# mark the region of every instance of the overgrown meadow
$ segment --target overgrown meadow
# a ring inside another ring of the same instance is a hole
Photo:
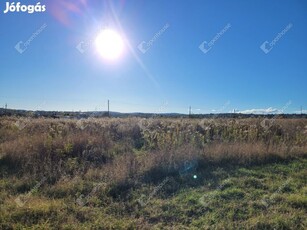
[[[306,229],[307,199],[307,119],[253,118],[238,119],[224,118],[191,119],[185,118],[108,118],[66,119],[1,117],[0,125],[0,229],[169,229]]]

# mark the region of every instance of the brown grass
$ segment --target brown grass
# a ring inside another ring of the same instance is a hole
[[[161,175],[178,172],[184,163],[195,160],[201,163],[200,165],[212,163],[217,164],[249,164],[262,163],[307,155],[307,119],[275,119],[271,128],[266,129],[261,126],[262,119],[257,118],[243,119],[206,119],[202,120],[196,119],[149,119],[140,126],[140,118],[112,119],[107,118],[80,120],[48,119],[21,119],[10,117],[0,118],[0,169],[9,169],[10,173],[16,175],[24,175],[29,174],[35,177],[48,176],[52,181],[64,177],[81,176],[103,180],[109,183],[126,182],[132,179],[140,178],[148,172],[158,170]]]

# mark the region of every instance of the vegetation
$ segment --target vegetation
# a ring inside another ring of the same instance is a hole
[[[307,209],[307,119],[254,118],[235,119],[227,118],[185,119],[175,118],[111,118],[65,119],[0,117],[0,229],[20,229],[25,228],[48,229],[245,229],[305,229]]]

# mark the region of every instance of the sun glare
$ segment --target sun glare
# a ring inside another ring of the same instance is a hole
[[[116,32],[110,29],[103,29],[98,35],[95,40],[96,48],[99,54],[104,58],[109,60],[113,60],[118,59],[121,55],[123,51],[124,45],[124,43],[120,35]]]

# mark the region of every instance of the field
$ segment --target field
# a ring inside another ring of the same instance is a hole
[[[0,229],[307,229],[307,119],[279,118],[246,118],[242,119],[220,118],[195,119],[165,118],[111,118],[65,119],[0,117]]]

